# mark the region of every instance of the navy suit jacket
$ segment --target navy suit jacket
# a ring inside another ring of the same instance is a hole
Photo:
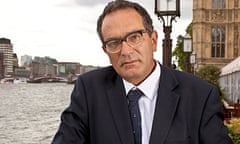
[[[231,144],[232,142],[228,135],[227,130],[223,123],[222,103],[221,103],[218,89],[214,86],[194,76],[178,71],[161,66],[161,74],[158,95],[150,139],[150,144]],[[79,76],[71,96],[71,102],[68,108],[62,113],[60,126],[53,140],[53,144],[134,144],[134,137],[132,133],[131,123],[129,114],[126,94],[122,79],[111,66],[109,67],[93,71]]]

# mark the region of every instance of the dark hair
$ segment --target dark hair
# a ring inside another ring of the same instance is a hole
[[[147,11],[142,6],[137,3],[132,2],[123,0],[114,0],[116,1],[109,2],[104,9],[103,12],[99,17],[97,23],[97,32],[101,41],[103,42],[102,29],[102,24],[103,20],[107,14],[111,14],[110,13],[118,10],[131,8],[136,10],[141,16],[143,20],[143,24],[145,28],[148,32],[149,35],[151,35],[153,31],[152,19],[151,18]]]

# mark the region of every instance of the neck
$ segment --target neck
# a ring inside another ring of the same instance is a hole
[[[151,67],[150,71],[148,71],[148,74],[147,72],[145,76],[142,80],[138,81],[133,81],[132,83],[136,86],[140,85],[149,75],[151,75],[154,70],[155,70],[157,62],[154,60],[153,59],[152,69]]]

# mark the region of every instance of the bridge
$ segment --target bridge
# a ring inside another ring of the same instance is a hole
[[[26,81],[29,83],[34,83],[49,82],[68,82],[68,78],[66,77],[62,77],[58,76],[46,75],[48,76],[43,76],[32,78],[31,78],[28,80]]]

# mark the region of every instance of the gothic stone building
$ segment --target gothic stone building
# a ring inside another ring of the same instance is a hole
[[[197,71],[201,67],[205,65],[214,65],[221,68],[234,59],[240,55],[240,0],[193,0],[193,37],[192,35],[193,43],[193,51],[196,55],[196,61]]]

